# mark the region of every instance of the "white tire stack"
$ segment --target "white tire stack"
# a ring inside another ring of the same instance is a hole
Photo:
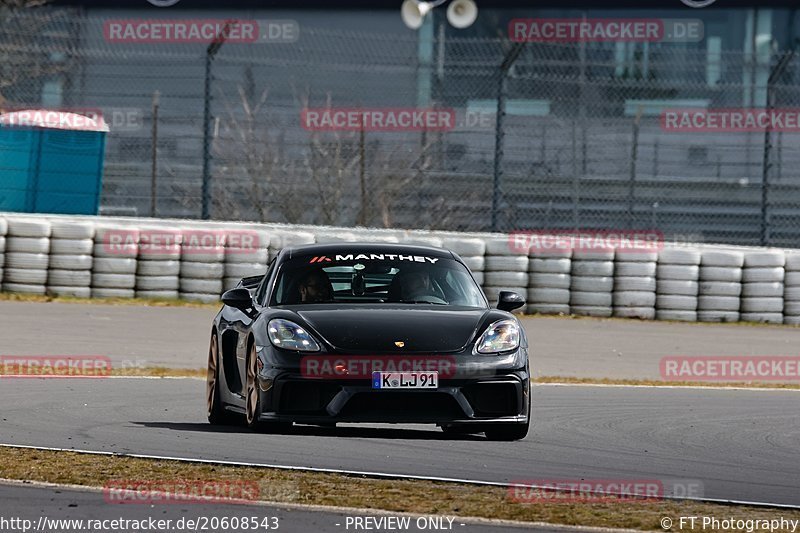
[[[657,283],[656,294],[656,318],[662,320],[697,322],[697,315],[701,253],[697,250],[678,248],[669,248],[662,250],[659,254],[656,278]]]
[[[32,218],[8,218],[7,223],[7,235],[5,239],[5,261],[3,277],[3,290],[7,292],[42,295],[46,293],[47,274],[49,262],[49,252],[51,229],[50,221]]]
[[[66,221],[53,221],[51,225],[52,229],[50,242],[49,269],[47,287],[47,293],[56,296],[68,296],[84,298],[91,298],[91,290],[95,229],[94,224],[88,222]]]
[[[139,251],[135,280],[136,298],[174,298],[181,285],[180,280],[181,258],[183,234],[181,230],[155,227],[156,228],[142,228],[140,232]]]
[[[269,246],[269,259],[275,258],[283,248],[312,244],[316,243],[315,234],[301,231],[287,232],[272,233]]]
[[[624,318],[636,318],[646,320],[653,320],[656,316],[656,277],[658,252],[631,251],[626,253],[617,252],[615,265],[614,292],[613,300],[614,308],[614,316]]]
[[[333,243],[356,242],[357,240],[355,234],[348,232],[339,232],[335,233],[325,232],[316,233],[315,242],[321,244]]]
[[[91,294],[91,298],[133,298],[135,294],[139,233],[137,229],[129,227],[102,224],[96,228],[93,254]]]
[[[199,230],[188,229],[184,232],[181,249],[180,288],[179,297],[184,300],[207,302],[217,302],[224,289],[223,279],[225,271],[226,236],[224,232],[219,230]],[[165,293],[161,295],[150,295],[150,297],[164,297],[175,298],[172,294]]]
[[[531,247],[529,261],[529,282],[527,294],[528,314],[541,314],[566,315],[570,314],[571,284],[571,262],[572,250],[554,251],[542,251]]]
[[[784,324],[784,306],[785,254],[781,249],[756,252],[747,252],[744,257],[744,268],[742,276],[741,320],[747,322],[754,322],[778,324]]]
[[[520,250],[512,249],[508,237],[499,237],[486,240],[486,251],[483,290],[492,307],[496,307],[501,290],[514,292],[525,298],[527,292],[529,260],[527,250]]]
[[[486,279],[484,279],[486,243],[480,239],[456,238],[446,238],[442,240],[442,247],[460,256],[467,267],[471,270],[476,281],[482,287]]]
[[[5,251],[7,228],[7,222],[5,218],[0,217],[0,288],[2,288],[3,274],[5,262]]]
[[[800,253],[787,253],[785,257],[784,302],[784,324],[791,325],[800,325]]]
[[[237,247],[232,239],[226,239],[226,245],[224,263],[223,291],[233,289],[242,278],[266,274],[269,258],[269,250],[272,245],[272,235],[263,229],[254,232],[257,241],[256,246],[244,248]],[[229,230],[233,233],[237,230]]]
[[[704,250],[701,257],[699,295],[698,302],[698,322],[737,322],[740,318],[740,308],[742,269],[744,262],[744,256],[741,252],[731,251]]]
[[[578,316],[611,317],[613,313],[613,297],[615,261],[615,251],[594,251],[578,250],[573,252],[571,267],[571,288],[570,303],[571,313]]]

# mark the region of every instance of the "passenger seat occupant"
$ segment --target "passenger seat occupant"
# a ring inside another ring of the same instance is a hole
[[[303,276],[298,285],[298,290],[301,303],[316,303],[331,302],[333,299],[333,292],[331,283],[327,275],[321,270],[312,270]]]

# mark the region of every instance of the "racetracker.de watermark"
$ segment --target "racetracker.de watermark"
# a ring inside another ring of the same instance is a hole
[[[687,109],[670,109],[662,111],[660,118],[661,128],[668,132],[763,132],[770,131],[788,133],[800,133],[800,108],[792,109],[742,109],[721,109],[709,110]]]
[[[628,479],[534,479],[536,480],[513,481],[508,488],[508,499],[516,503],[529,504],[556,503],[592,503],[647,502],[659,501],[668,498],[698,498],[703,496],[703,482],[696,480]]]
[[[106,484],[103,489],[104,498],[107,503],[114,504],[185,504],[234,503],[252,502],[260,499],[261,493],[258,483],[253,481],[181,480],[147,481],[127,480],[115,480]]]
[[[389,132],[412,131],[450,131],[456,128],[456,111],[452,109],[414,108],[308,108],[301,111],[301,126],[308,131],[378,131]]]
[[[172,255],[176,254],[189,255],[211,254],[242,255],[253,254],[267,247],[269,242],[262,242],[262,235],[258,231],[242,230],[171,230],[167,229],[149,230],[138,230],[110,229],[105,231],[100,238],[104,251],[109,254],[131,257],[143,252],[153,255]]]
[[[209,19],[116,19],[104,21],[104,39],[110,43],[137,43],[141,44],[176,43],[209,43],[222,42],[238,44],[273,43],[293,43],[298,41],[300,36],[300,25],[294,20],[251,20]]]
[[[659,363],[661,379],[668,381],[729,382],[748,381],[781,381],[800,382],[800,356],[743,356],[739,357],[719,356],[704,356],[700,357],[678,356],[663,357]]]
[[[515,42],[540,42],[563,43],[587,42],[701,42],[704,37],[704,22],[698,19],[571,19],[531,18],[529,19],[514,19],[508,24],[509,39]]]
[[[509,246],[511,251],[518,254],[542,254],[574,251],[591,252],[603,252],[614,251],[621,254],[636,254],[657,252],[664,248],[665,240],[663,232],[656,230],[551,230],[542,230],[518,231],[509,234]]]
[[[112,365],[110,358],[103,356],[0,356],[0,379],[13,378],[106,378],[111,375]]]
[[[3,107],[0,111],[0,124],[7,126],[20,127],[41,127],[58,129],[81,130],[96,130],[104,124],[113,132],[138,131],[142,129],[144,124],[144,114],[142,110],[137,108],[108,108],[104,110],[99,108],[71,108],[67,107],[59,108],[36,108],[36,106],[22,107],[12,108]]]

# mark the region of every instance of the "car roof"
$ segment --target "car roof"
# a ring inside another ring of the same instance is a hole
[[[383,242],[379,243],[359,242],[343,242],[337,243],[315,244],[291,247],[283,250],[286,259],[311,255],[342,254],[369,254],[424,255],[431,257],[446,258],[450,259],[454,258],[454,254],[448,250],[429,246],[411,245],[399,243],[389,243]]]

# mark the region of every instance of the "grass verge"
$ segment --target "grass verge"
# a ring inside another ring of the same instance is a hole
[[[218,309],[222,306],[221,302],[212,304],[176,299],[148,299],[136,298],[132,299],[120,298],[80,298],[64,296],[55,296],[20,294],[10,293],[0,293],[0,301],[43,303],[94,304],[115,306],[166,307],[176,307],[197,308]]]
[[[601,503],[556,502],[532,503],[518,503],[510,500],[507,489],[425,481],[397,480],[383,480],[337,474],[294,472],[276,469],[201,464],[27,449],[0,448],[0,478],[78,485],[90,487],[102,487],[125,481],[163,483],[188,482],[228,482],[245,481],[259,486],[255,499],[274,502],[375,509],[396,512],[490,518],[559,524],[627,528],[641,530],[660,530],[663,517],[698,516],[750,519],[800,519],[800,511],[771,509],[691,502],[606,501]]]

